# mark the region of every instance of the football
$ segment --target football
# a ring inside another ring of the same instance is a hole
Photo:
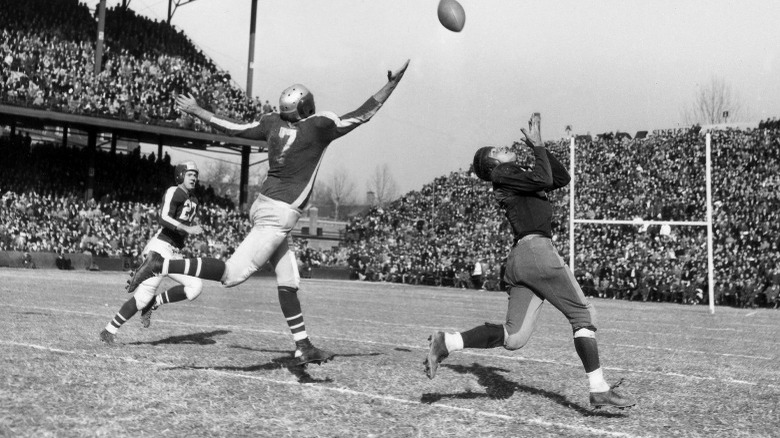
[[[437,11],[439,21],[444,27],[453,32],[460,32],[463,28],[465,24],[465,11],[459,2],[455,0],[440,0]]]

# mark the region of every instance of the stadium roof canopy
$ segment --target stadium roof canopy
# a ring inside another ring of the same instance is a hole
[[[0,124],[18,125],[35,128],[43,128],[47,126],[57,126],[77,129],[88,132],[93,131],[97,133],[111,133],[123,139],[136,140],[140,142],[187,148],[202,149],[212,146],[238,150],[240,146],[253,146],[253,151],[262,152],[268,151],[265,142],[218,134],[199,132],[191,130],[165,126],[143,124],[129,121],[107,118],[94,117],[23,107],[0,104]]]

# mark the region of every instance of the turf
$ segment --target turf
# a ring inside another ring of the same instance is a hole
[[[563,317],[547,304],[535,333],[524,349],[512,352],[501,349],[456,352],[443,362],[435,379],[425,377],[422,364],[427,348],[427,337],[435,330],[465,330],[486,321],[502,322],[507,299],[504,293],[359,282],[304,280],[301,293],[308,332],[315,344],[337,352],[334,361],[301,369],[292,366],[292,340],[278,306],[273,279],[255,278],[232,290],[208,282],[198,300],[164,306],[153,315],[151,329],[142,329],[138,315],[122,327],[115,347],[103,345],[97,335],[129,296],[124,291],[125,274],[1,269],[0,284],[0,436],[19,437],[121,436],[204,437],[469,437],[484,436],[573,437],[606,436],[631,437],[771,437],[780,429],[780,340],[780,311],[718,308],[713,316],[704,306],[593,300],[598,313],[598,337],[604,371],[609,382],[625,379],[621,389],[639,399],[636,408],[623,411],[589,409],[587,382],[573,347],[570,328]]]

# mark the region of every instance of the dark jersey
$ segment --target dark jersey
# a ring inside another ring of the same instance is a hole
[[[570,176],[563,165],[543,147],[534,147],[535,165],[530,171],[515,163],[502,163],[495,167],[491,174],[491,180],[493,184],[494,194],[511,226],[516,241],[529,234],[538,234],[551,238],[552,205],[546,193],[565,186],[570,182]]]
[[[371,119],[382,105],[371,96],[359,109],[339,117],[331,112],[318,113],[296,123],[285,122],[277,113],[265,114],[253,123],[237,123],[214,116],[210,121],[212,125],[225,131],[229,134],[251,139],[264,140],[268,145],[269,169],[267,177],[261,188],[261,193],[273,199],[285,202],[301,210],[307,203],[326,148],[334,140],[346,134]]]
[[[198,204],[197,198],[178,186],[172,186],[167,189],[162,200],[158,217],[158,221],[161,226],[160,230],[157,232],[156,237],[180,249],[184,247],[185,239],[188,233],[176,229],[181,225],[190,226],[196,216]]]

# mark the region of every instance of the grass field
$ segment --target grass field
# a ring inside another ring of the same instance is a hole
[[[780,436],[780,311],[718,308],[713,316],[704,306],[595,300],[602,364],[609,382],[625,379],[622,389],[638,398],[638,407],[624,411],[591,411],[588,404],[587,381],[573,347],[570,328],[564,318],[548,304],[543,311],[537,331],[524,349],[514,352],[498,349],[454,353],[443,363],[435,380],[426,379],[422,366],[429,334],[437,329],[464,330],[487,321],[502,322],[507,298],[504,293],[354,282],[305,280],[301,291],[308,331],[315,343],[338,353],[334,361],[302,370],[290,367],[293,344],[278,306],[273,279],[256,278],[230,291],[208,282],[199,300],[165,306],[155,313],[151,329],[142,329],[137,316],[124,325],[115,348],[101,344],[97,335],[127,298],[124,274],[1,269],[0,282],[0,436],[17,437],[121,436],[260,437],[427,437],[456,436],[585,437],[596,436],[641,437],[699,436],[703,437]]]

